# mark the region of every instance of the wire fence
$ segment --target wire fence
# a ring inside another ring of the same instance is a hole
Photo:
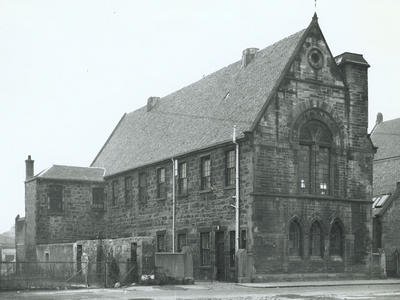
[[[97,286],[100,287],[113,287],[117,281],[124,285],[138,281],[138,268],[136,262],[127,261],[119,262],[114,259],[108,260],[89,262],[72,262],[68,261],[46,262],[0,262],[0,289],[5,290],[32,289],[60,288]]]

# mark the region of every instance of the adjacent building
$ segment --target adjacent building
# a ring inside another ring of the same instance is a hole
[[[400,276],[400,233],[398,229],[400,228],[400,119],[396,119],[384,121],[381,112],[377,117],[377,122],[371,134],[371,138],[374,144],[378,149],[374,159],[374,170],[373,177],[374,181],[373,190],[373,233],[374,231],[373,247],[375,252],[384,251],[386,258],[386,267],[388,276]]]
[[[362,55],[346,52],[334,58],[322,33],[315,15],[308,27],[263,49],[251,48],[245,49],[240,60],[184,88],[164,97],[150,97],[146,106],[124,115],[92,163],[90,167],[53,166],[34,176],[32,158],[27,158],[26,199],[24,253],[27,260],[51,260],[60,257],[80,261],[83,252],[92,260],[102,259],[98,248],[107,249],[116,259],[136,261],[139,266],[139,274],[147,274],[153,252],[180,251],[187,245],[192,252],[195,279],[235,280],[235,198],[236,149],[231,135],[235,125],[239,147],[240,246],[248,267],[245,280],[263,280],[282,274],[344,274],[367,273],[372,235],[371,214],[373,146],[368,134],[368,64]]]

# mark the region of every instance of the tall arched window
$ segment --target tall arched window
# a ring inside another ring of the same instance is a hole
[[[290,222],[289,229],[289,243],[288,248],[289,256],[302,256],[302,233],[300,225],[296,220],[294,220]]]
[[[324,248],[323,237],[321,226],[319,222],[317,221],[316,221],[312,223],[310,231],[310,246],[309,248],[310,252],[310,256],[314,256],[323,257]]]
[[[330,131],[326,125],[319,121],[315,120],[311,120],[303,125],[300,130],[299,140],[298,161],[298,183],[300,192],[305,193],[310,193],[326,195],[329,194],[330,186],[330,153],[333,139]]]
[[[337,220],[332,224],[330,232],[330,241],[329,254],[332,256],[343,256],[344,245],[343,240],[343,230],[341,224]]]

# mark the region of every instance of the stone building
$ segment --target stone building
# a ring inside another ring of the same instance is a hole
[[[373,162],[374,172],[373,177],[374,181],[373,188],[373,250],[377,253],[383,249],[386,257],[386,263],[387,275],[392,276],[400,276],[400,234],[399,230],[400,226],[400,130],[400,119],[396,119],[383,121],[383,116],[379,112],[376,124],[371,134],[371,138],[374,144],[378,149]]]
[[[50,259],[59,252],[73,258],[83,252],[94,254],[99,240],[103,240],[122,258],[128,258],[132,248],[143,256],[156,252],[179,250],[188,245],[193,253],[194,279],[235,280],[235,198],[235,145],[232,141],[232,128],[236,126],[236,140],[239,145],[240,245],[247,268],[244,280],[263,280],[282,274],[351,274],[367,272],[372,233],[371,226],[372,166],[374,148],[367,134],[368,118],[368,64],[361,55],[347,52],[335,57],[331,54],[315,15],[308,27],[261,50],[254,48],[245,49],[240,60],[184,88],[162,98],[150,97],[145,107],[124,115],[94,160],[90,167],[54,166],[34,176],[32,159],[27,159],[26,200],[26,228],[25,249],[26,257],[33,260]],[[173,208],[173,191],[175,195],[175,235],[172,234]]]

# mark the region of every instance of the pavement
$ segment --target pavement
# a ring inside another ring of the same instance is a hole
[[[392,285],[392,284],[400,286],[400,279],[381,279],[379,280],[372,279],[368,280],[337,280],[315,281],[300,281],[278,282],[256,283],[238,283],[237,285],[246,287],[259,288],[273,288],[294,287],[313,287],[336,286],[351,286],[374,285]]]
[[[55,299],[68,300],[106,299],[133,300],[155,299],[172,300],[193,300],[197,299],[226,300],[292,300],[296,299],[319,300],[357,300],[375,299],[384,300],[400,300],[400,279],[386,279],[384,280],[345,280],[286,282],[254,283],[243,283],[209,282],[201,281],[191,285],[179,285],[147,286],[135,285],[112,289],[94,288],[67,290],[55,290],[21,291],[0,292],[0,299],[9,300],[51,300]]]

